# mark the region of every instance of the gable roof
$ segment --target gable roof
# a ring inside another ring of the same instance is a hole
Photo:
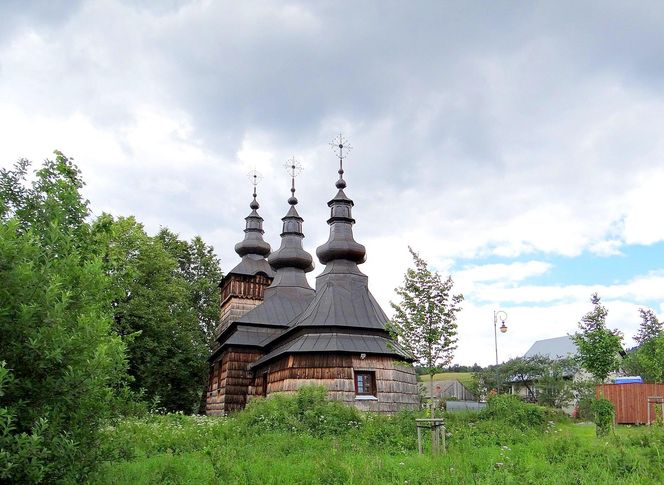
[[[579,353],[576,345],[569,336],[565,336],[540,340],[536,341],[524,355],[525,358],[537,356],[547,357],[553,360],[576,356]]]

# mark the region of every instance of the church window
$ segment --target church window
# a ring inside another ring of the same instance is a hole
[[[358,396],[376,396],[375,372],[367,371],[355,371],[355,391]]]

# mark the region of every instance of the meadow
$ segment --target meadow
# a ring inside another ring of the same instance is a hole
[[[313,388],[290,397],[279,396],[254,402],[244,411],[227,418],[185,416],[180,414],[158,415],[124,419],[104,428],[100,450],[103,462],[90,479],[90,483],[103,484],[286,484],[363,484],[372,483],[405,484],[488,483],[495,484],[664,483],[664,430],[660,427],[619,427],[608,436],[597,439],[593,423],[575,423],[552,410],[522,403],[508,396],[498,396],[483,412],[446,415],[448,453],[434,456],[428,454],[418,455],[414,413],[403,413],[391,417],[363,414],[341,404],[326,401],[323,391]]]

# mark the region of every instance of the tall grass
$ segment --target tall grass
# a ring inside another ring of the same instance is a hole
[[[120,483],[341,484],[388,483],[392,484],[497,483],[570,484],[575,483],[662,483],[664,479],[664,433],[661,428],[632,428],[627,432],[599,439],[594,437],[594,426],[581,426],[566,421],[554,412],[501,397],[481,413],[447,415],[448,453],[441,456],[418,455],[413,413],[403,413],[390,417],[362,413],[338,403],[326,401],[323,390],[309,388],[290,398],[285,396],[255,401],[244,411],[228,418],[187,417],[180,415],[153,416],[143,419],[130,419],[103,430],[105,462],[90,481],[102,484]]]

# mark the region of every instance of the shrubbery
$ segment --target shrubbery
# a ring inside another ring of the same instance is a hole
[[[445,416],[448,435],[448,453],[440,455],[418,455],[414,419],[419,413],[402,413],[392,416],[361,413],[340,403],[327,401],[322,388],[304,388],[298,394],[254,400],[247,409],[226,418],[209,418],[172,414],[125,420],[103,430],[104,451],[109,460],[92,479],[92,483],[305,483],[309,484],[374,483],[426,484],[435,483],[626,483],[660,483],[664,457],[660,450],[664,432],[657,427],[622,429],[621,435],[595,439],[592,426],[556,421],[559,415],[505,396],[497,396],[486,412],[449,414]],[[526,419],[527,426],[515,426],[517,419]],[[348,426],[349,417],[357,420]]]
[[[359,411],[355,408],[336,401],[327,400],[326,388],[318,386],[307,386],[302,388],[294,396],[282,395],[272,396],[268,399],[256,399],[251,401],[243,412],[238,414],[235,420],[237,425],[248,431],[253,430],[257,432],[269,431],[305,432],[316,436],[335,435],[357,427],[362,419]]]
[[[603,436],[608,434],[613,430],[615,412],[613,404],[608,400],[604,398],[595,400],[592,404],[592,409],[596,426],[597,436]]]
[[[490,397],[487,403],[487,407],[479,413],[481,417],[499,420],[506,422],[518,428],[523,429],[531,427],[540,427],[551,421],[558,421],[564,418],[562,413],[551,408],[530,404],[513,395],[504,394]]]

